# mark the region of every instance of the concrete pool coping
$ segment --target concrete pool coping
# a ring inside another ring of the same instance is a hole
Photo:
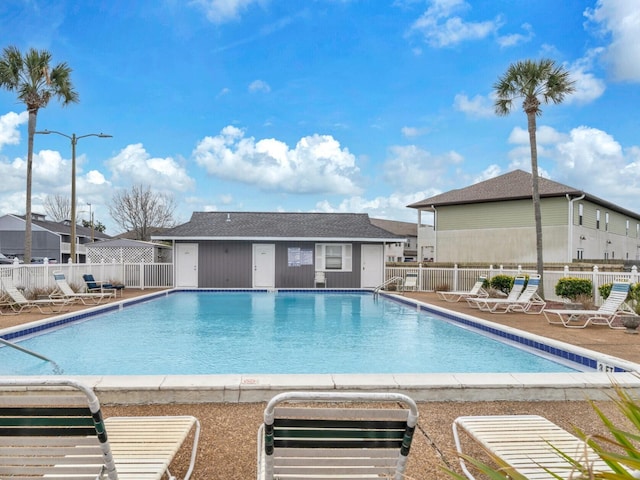
[[[614,384],[640,392],[640,379],[635,372],[620,372],[590,371],[584,372],[550,373],[438,373],[412,374],[307,374],[301,375],[283,374],[169,375],[70,376],[94,388],[103,402],[115,405],[191,403],[224,403],[265,402],[280,392],[296,390],[324,390],[393,391],[406,393],[417,401],[567,401],[606,400],[612,398]],[[38,331],[51,324],[62,324],[95,315],[106,310],[119,309],[178,291],[174,289],[141,296],[54,317],[0,331],[0,336],[11,339],[16,333],[34,329]],[[640,365],[608,355],[532,334],[511,327],[499,326],[508,333],[522,335],[565,349],[591,355],[604,365],[615,365],[629,370],[640,371]],[[409,298],[392,295],[394,299],[414,305],[418,308],[450,315],[473,321],[494,328],[495,324],[471,315],[445,309]]]

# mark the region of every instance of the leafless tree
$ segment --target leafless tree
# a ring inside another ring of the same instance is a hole
[[[109,207],[109,212],[114,221],[126,232],[134,233],[135,239],[149,241],[152,231],[162,228],[167,228],[175,226],[173,215],[176,207],[174,199],[171,195],[151,191],[150,186],[134,185],[130,190],[120,191],[115,194]]]
[[[71,219],[70,213],[71,209],[70,198],[62,195],[47,195],[44,202],[45,213],[50,220],[57,222],[61,222]]]

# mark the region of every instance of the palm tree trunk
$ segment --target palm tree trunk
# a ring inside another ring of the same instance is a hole
[[[24,261],[27,265],[31,262],[32,248],[32,207],[31,203],[32,197],[32,176],[33,150],[34,138],[36,129],[37,111],[29,109],[28,132],[28,146],[27,163],[26,186],[25,232],[24,255]]]
[[[527,112],[529,138],[530,141],[532,176],[532,193],[536,238],[537,273],[541,275],[538,293],[544,299],[543,277],[544,271],[542,225],[539,189],[538,164],[537,159],[536,120],[535,112]]]

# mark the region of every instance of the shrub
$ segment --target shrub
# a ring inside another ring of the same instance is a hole
[[[508,294],[512,288],[514,283],[514,277],[506,275],[497,275],[492,277],[490,281],[490,285],[492,289],[498,290],[504,293],[504,294]]]
[[[593,288],[593,282],[589,279],[566,277],[560,279],[555,286],[555,292],[558,296],[575,301],[578,296],[592,296]]]

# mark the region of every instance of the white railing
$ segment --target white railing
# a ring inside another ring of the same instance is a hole
[[[11,275],[16,285],[27,290],[48,290],[55,287],[53,272],[63,272],[69,284],[79,287],[85,286],[83,274],[92,274],[96,280],[113,283],[123,284],[127,287],[144,289],[148,288],[173,287],[173,265],[169,263],[138,263],[134,264],[116,263],[65,263],[61,264],[24,264],[0,265],[0,276]]]
[[[497,275],[505,275],[514,276],[518,274],[533,274],[537,271],[518,268],[512,269],[490,266],[486,268],[460,268],[456,266],[452,268],[424,267],[420,263],[418,266],[398,267],[389,267],[385,269],[385,280],[394,277],[400,277],[405,278],[407,273],[412,272],[418,273],[418,283],[417,290],[422,291],[453,290],[469,290],[480,276],[486,276],[488,280]],[[586,278],[591,280],[594,288],[593,297],[597,305],[601,300],[598,289],[601,285],[613,282],[617,280],[628,280],[632,283],[640,282],[640,276],[635,265],[629,272],[613,271],[600,272],[598,267],[594,266],[591,271],[571,271],[569,266],[565,266],[563,270],[553,270],[545,271],[543,277],[544,293],[547,300],[563,301],[563,299],[555,295],[555,286],[560,279],[564,277]]]

